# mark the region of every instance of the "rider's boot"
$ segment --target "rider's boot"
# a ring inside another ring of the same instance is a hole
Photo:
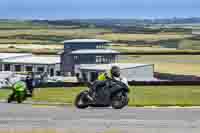
[[[93,98],[89,95],[87,95],[88,100],[91,102],[93,101]]]

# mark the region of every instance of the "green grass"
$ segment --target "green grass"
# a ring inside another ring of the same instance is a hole
[[[151,41],[149,42],[154,41],[168,40],[179,39],[183,39],[189,37],[188,35],[178,34],[179,33],[174,34],[168,33],[150,34],[131,34],[119,33],[121,34],[117,33],[110,33],[101,35],[96,36],[99,38],[106,39],[116,42],[117,41]]]
[[[129,105],[132,106],[182,106],[195,106],[200,105],[200,86],[135,86],[137,87],[131,86],[131,91],[129,95],[130,99]],[[74,99],[79,92],[85,89],[84,87],[76,88],[78,87],[74,88],[53,88],[41,89],[37,91],[36,91],[34,99],[36,101],[43,101],[56,102],[73,103]]]
[[[130,100],[129,105],[132,106],[200,106],[200,86],[131,86],[131,91],[129,95]],[[35,95],[33,99],[33,101],[38,101],[55,102],[66,103],[70,103],[72,104],[77,94],[79,94],[81,91],[87,89],[84,87],[76,87],[74,88],[42,88],[38,89],[35,91]],[[10,94],[10,90],[9,90],[4,89],[0,90],[0,99],[5,99]]]
[[[85,87],[78,87],[74,88],[44,88],[38,89],[35,91],[33,100],[36,101],[41,101],[56,102],[69,103],[73,103],[74,99],[78,93],[80,93],[83,89],[84,91]]]
[[[136,88],[132,90],[130,94],[130,101],[129,105],[134,106],[177,106],[195,106],[200,105],[200,86],[152,86],[144,87],[146,86],[141,86],[139,87],[134,87]]]
[[[61,42],[65,40],[80,38],[95,38],[106,39],[115,42],[119,43],[124,42],[126,45],[129,41],[129,44],[141,46],[141,42],[145,45],[155,46],[159,45],[157,43],[161,41],[168,42],[172,45],[170,40],[186,40],[191,36],[185,33],[173,32],[166,32],[154,34],[137,34],[119,33],[115,33],[109,28],[98,28],[94,27],[88,28],[77,25],[62,26],[56,25],[49,25],[45,23],[33,23],[29,21],[18,21],[0,20],[0,51],[3,52],[31,52],[36,53],[29,48],[30,45],[37,47],[37,45],[48,45],[51,50],[57,45],[63,45]],[[153,47],[141,49],[133,49],[129,47],[115,47],[118,51],[123,52],[167,52],[171,53],[176,52],[185,52],[192,53],[196,51],[189,50],[179,50],[179,51],[168,49],[164,49]],[[41,53],[47,53],[45,48],[40,48]],[[14,46],[18,49],[12,49],[10,50],[9,46]],[[48,53],[56,53],[56,50],[53,50]],[[200,46],[195,45],[195,49]],[[186,45],[191,45],[186,42]],[[196,43],[195,44],[199,42],[199,39]],[[19,44],[20,46],[15,46]],[[41,51],[45,50],[45,52]]]
[[[199,39],[193,40],[186,39],[182,40],[179,44],[179,49],[189,49],[196,50],[200,50],[200,44],[199,46],[200,42]]]
[[[6,99],[11,92],[11,90],[7,89],[0,89],[0,99]]]
[[[131,91],[129,95],[130,99],[129,105],[132,106],[200,106],[200,86],[131,86]],[[84,87],[76,87],[74,88],[44,88],[38,89],[35,91],[35,95],[33,99],[33,101],[41,101],[54,102],[69,103],[73,103],[74,99],[78,93],[82,92],[81,91],[87,89]],[[9,90],[1,90],[0,93],[0,99],[3,99],[8,98],[7,97],[10,92]]]

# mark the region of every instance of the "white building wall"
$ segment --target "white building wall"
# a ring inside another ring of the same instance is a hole
[[[15,69],[15,65],[21,65],[21,72],[26,72],[26,66],[32,66],[33,68],[32,67],[32,72],[38,72],[38,68],[41,67],[45,68],[44,69],[44,72],[48,72],[49,76],[50,74],[50,69],[53,68],[54,70],[54,76],[56,76],[56,72],[59,71],[60,71],[60,64],[45,65],[41,65],[37,64],[39,65],[33,64],[10,64],[11,66],[10,65],[11,69],[11,72],[16,72]],[[5,68],[3,63],[2,66],[2,71],[5,71]]]
[[[126,69],[122,69],[121,71],[121,74],[122,76],[127,78],[129,82],[130,81],[134,81],[132,80],[141,81],[146,81],[153,80],[154,78],[154,65],[150,65],[146,66],[142,66],[133,68]]]

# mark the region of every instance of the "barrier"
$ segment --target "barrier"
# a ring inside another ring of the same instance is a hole
[[[200,86],[200,81],[132,81],[128,83],[130,84],[128,85],[133,86]],[[86,83],[80,83],[64,82],[60,82],[58,83],[44,83],[37,86],[37,87],[41,88],[56,87],[74,87],[87,86]]]
[[[42,88],[55,87],[75,87],[82,86],[86,86],[86,84],[85,83],[81,83],[67,82],[49,82],[45,83],[42,83],[36,87]]]
[[[200,81],[133,81],[129,82],[129,85],[136,86],[200,86]]]
[[[189,75],[182,75],[178,74],[180,75],[176,74],[162,73],[154,72],[154,77],[158,79],[164,80],[177,81],[200,81],[200,77],[199,76]]]

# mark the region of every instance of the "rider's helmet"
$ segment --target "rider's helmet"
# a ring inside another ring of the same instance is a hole
[[[114,77],[120,77],[120,67],[116,66],[112,66],[111,71],[111,76]]]

